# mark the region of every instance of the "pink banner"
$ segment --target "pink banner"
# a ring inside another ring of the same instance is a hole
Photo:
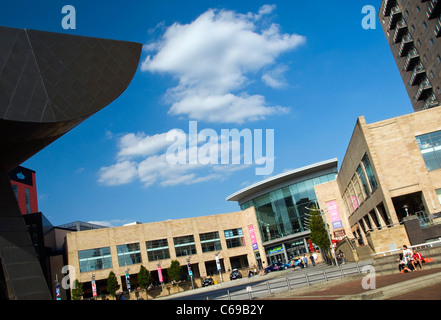
[[[160,266],[158,266],[158,275],[160,283],[164,282],[163,281],[163,279],[162,270]]]
[[[341,217],[340,216],[337,205],[336,200],[328,202],[326,204],[333,228],[338,228],[342,227]]]
[[[253,225],[249,225],[251,226],[248,226],[248,228],[250,236],[253,249],[253,250],[257,250],[258,248],[257,241]]]

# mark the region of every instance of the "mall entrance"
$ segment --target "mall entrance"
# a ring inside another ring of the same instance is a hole
[[[421,191],[412,193],[392,198],[392,200],[398,220],[402,223],[403,218],[413,215],[417,215],[421,226],[426,225],[429,221],[429,219],[425,205],[425,201],[423,195]]]
[[[268,263],[271,264],[277,262],[287,263],[290,259],[301,256],[309,252],[308,243],[308,238],[301,238],[299,239],[292,239],[286,240],[282,243],[265,248]]]

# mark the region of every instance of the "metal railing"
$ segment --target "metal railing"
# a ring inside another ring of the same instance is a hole
[[[364,265],[372,265],[368,260],[360,264],[359,262],[343,264],[344,265],[321,267],[317,266],[289,272],[290,274],[286,276],[278,276],[269,280],[251,282],[239,288],[230,287],[224,291],[213,293],[208,291],[204,293],[204,299],[213,300],[244,300],[271,296],[277,293],[308,287],[314,284],[325,282],[346,277],[353,275],[359,274],[366,271],[362,270]]]
[[[407,247],[410,249],[416,248],[419,249],[438,246],[441,246],[441,238],[440,240],[424,243],[411,246]],[[371,254],[372,258],[373,257],[380,255],[386,256],[387,255],[395,254],[399,252],[402,252],[403,249],[401,248],[396,248],[398,249],[394,249],[386,251],[375,253]]]

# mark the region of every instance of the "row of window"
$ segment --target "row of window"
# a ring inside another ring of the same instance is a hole
[[[104,269],[112,268],[112,260],[110,251],[110,247],[102,247],[93,249],[78,251],[80,272],[86,272]],[[142,263],[140,243],[130,243],[132,244],[116,245],[119,265],[121,267],[129,265]],[[169,244],[167,239],[159,239],[145,242],[149,262],[170,258]],[[193,235],[173,237],[173,243],[177,257],[193,255],[197,254],[195,242]],[[223,250],[218,231],[201,234],[199,234],[202,252],[210,252]],[[232,248],[244,246],[245,242],[242,229],[239,228],[235,229],[224,230],[225,239],[227,248]]]
[[[343,201],[348,212],[351,214],[375,191],[378,186],[368,154],[366,153],[363,157],[361,162],[357,168],[343,195]]]
[[[417,142],[426,165],[428,171],[436,170],[441,168],[441,131],[434,132],[422,135],[416,137]]]

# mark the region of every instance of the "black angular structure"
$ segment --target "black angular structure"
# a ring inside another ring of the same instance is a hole
[[[48,32],[0,27],[0,261],[0,298],[20,300],[52,299],[46,283],[8,178],[8,172],[47,146],[120,96],[129,85],[138,67],[142,46],[138,43],[95,38]]]

